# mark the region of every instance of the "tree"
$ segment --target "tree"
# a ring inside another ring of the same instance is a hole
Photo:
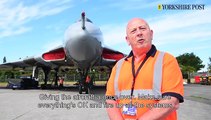
[[[14,78],[14,73],[10,70],[5,72],[6,79],[9,78]]]
[[[6,57],[4,55],[3,62],[4,63],[6,63]]]
[[[211,57],[209,57],[208,70],[210,74],[211,71]]]
[[[199,71],[201,68],[204,68],[204,65],[202,64],[202,60],[197,56],[193,53],[185,53],[181,55],[180,55],[177,57],[176,58],[179,64],[183,74],[187,75],[188,83],[190,83],[190,73]]]

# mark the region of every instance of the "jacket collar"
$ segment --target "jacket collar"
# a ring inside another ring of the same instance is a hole
[[[146,55],[147,56],[149,56],[154,57],[157,51],[156,47],[155,47],[153,44],[151,48]],[[128,60],[128,58],[133,56],[133,52],[131,51],[127,57],[126,56],[125,60]]]

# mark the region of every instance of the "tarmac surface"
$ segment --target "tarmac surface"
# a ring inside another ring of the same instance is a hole
[[[105,109],[105,108],[109,106],[105,106],[104,101],[105,87],[98,88],[94,88],[92,91],[93,95],[86,95],[84,94],[80,96],[78,94],[77,88],[71,87],[73,88],[69,88],[62,90],[42,90],[38,89],[32,90],[14,90],[2,88],[0,90],[0,120],[39,120],[37,119],[46,120],[107,120],[109,119]],[[210,114],[211,108],[211,86],[190,84],[185,86],[185,102],[181,104],[178,113],[178,120],[210,120],[211,118]]]

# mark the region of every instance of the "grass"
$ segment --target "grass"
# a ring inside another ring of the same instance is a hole
[[[104,85],[108,82],[106,81],[95,81],[95,84],[98,85]],[[72,85],[76,83],[76,81],[68,81],[64,82],[64,85]]]
[[[64,81],[64,85],[72,85],[76,83],[76,81]],[[95,84],[98,85],[104,85],[108,82],[106,81],[95,81]],[[0,82],[0,87],[6,87],[8,83],[9,82]],[[40,84],[40,85],[45,83],[43,81],[38,83]],[[48,84],[51,84],[53,82],[49,81]],[[53,83],[54,85],[54,82]]]
[[[6,87],[8,83],[6,82],[0,82],[0,87]]]

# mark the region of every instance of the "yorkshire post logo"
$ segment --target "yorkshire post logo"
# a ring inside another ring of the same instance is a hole
[[[205,8],[205,4],[158,4],[158,6],[157,6],[159,11],[164,10],[204,10]]]
[[[158,10],[162,10],[162,4],[158,4]]]

